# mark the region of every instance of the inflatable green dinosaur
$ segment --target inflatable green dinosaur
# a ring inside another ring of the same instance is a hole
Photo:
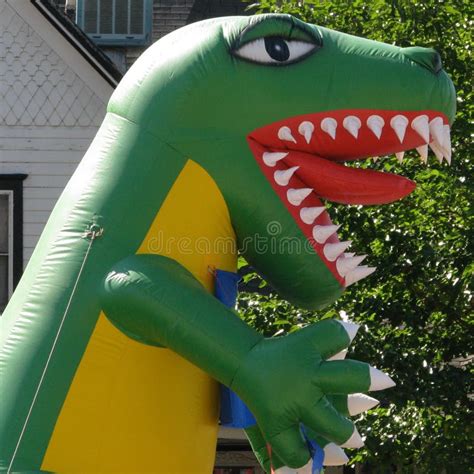
[[[351,242],[342,242],[320,199],[349,204],[382,204],[404,197],[415,185],[403,177],[345,166],[343,162],[416,148],[426,161],[429,143],[438,158],[450,160],[449,128],[455,114],[455,92],[436,51],[420,48],[400,48],[355,37],[308,24],[286,15],[222,18],[193,24],[170,34],[148,49],[129,71],[113,95],[100,130],[56,206],[21,281],[1,319],[0,362],[0,472],[110,472],[203,473],[212,471],[218,422],[218,393],[216,380],[232,388],[243,399],[259,423],[248,432],[261,461],[269,468],[267,449],[271,450],[273,467],[299,468],[309,462],[310,453],[301,433],[302,424],[325,448],[327,465],[344,456],[337,446],[358,447],[363,443],[348,415],[362,398],[347,395],[391,387],[392,379],[366,364],[351,360],[337,360],[353,339],[357,326],[329,319],[285,337],[265,339],[213,296],[213,269],[236,271],[236,248],[283,297],[304,308],[318,308],[335,300],[347,286],[370,274],[374,268],[359,265],[363,258],[347,252]]]

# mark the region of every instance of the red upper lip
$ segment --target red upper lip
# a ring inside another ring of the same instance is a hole
[[[320,198],[347,204],[383,204],[402,198],[415,188],[415,183],[403,177],[388,173],[347,167],[337,162],[401,152],[415,147],[426,162],[428,143],[440,160],[445,156],[449,163],[451,154],[448,119],[445,115],[435,111],[388,111],[364,110],[342,110],[297,116],[273,123],[252,132],[248,137],[249,144],[264,174],[318,254],[342,285],[346,286],[369,274],[373,269],[366,267],[350,267],[358,258],[344,253],[349,243],[341,243],[336,235],[337,226],[333,225],[329,216],[322,206]]]
[[[334,161],[344,161],[389,154],[416,148],[436,139],[432,133],[430,137],[423,137],[415,129],[418,118],[425,116],[429,125],[434,119],[439,118],[445,126],[449,124],[446,116],[439,112],[429,110],[421,111],[394,111],[357,109],[355,110],[340,110],[302,115],[285,119],[257,129],[250,133],[249,138],[256,141],[267,149],[292,150],[309,153]],[[397,135],[396,128],[391,123],[398,117],[402,117],[401,122],[405,119],[407,124],[402,139]],[[304,135],[304,122],[313,126],[314,130],[309,139]],[[334,120],[336,125],[334,138],[326,131],[330,122],[329,118]],[[356,118],[353,122],[358,129],[356,135],[350,132],[351,118]],[[377,135],[377,122],[382,123],[374,116],[380,118],[383,122],[380,131],[380,139]],[[285,134],[285,127],[289,131],[294,140],[279,137]],[[429,126],[429,131],[434,131],[433,127]],[[361,122],[358,128],[357,121]]]

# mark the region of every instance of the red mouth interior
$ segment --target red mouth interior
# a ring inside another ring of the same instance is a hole
[[[444,124],[448,124],[447,118],[438,112],[426,111],[339,110],[330,112],[303,115],[276,122],[252,132],[248,137],[250,147],[260,167],[274,189],[317,252],[340,283],[345,287],[353,282],[354,276],[348,274],[341,259],[348,258],[348,253],[333,257],[343,246],[333,247],[331,255],[328,244],[338,244],[339,240],[335,232],[325,239],[313,236],[324,227],[333,225],[327,211],[322,212],[312,221],[308,217],[314,209],[323,207],[320,198],[344,204],[385,204],[402,198],[414,190],[415,183],[404,177],[377,171],[348,167],[339,162],[395,153],[427,145],[431,137],[422,136],[413,125],[422,115],[427,123],[440,116]],[[397,127],[397,121],[403,125]]]

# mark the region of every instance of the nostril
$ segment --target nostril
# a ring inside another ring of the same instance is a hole
[[[433,71],[435,74],[439,73],[442,69],[443,66],[440,54],[437,52],[435,50],[433,56],[432,61],[433,67]]]
[[[442,69],[442,61],[440,56],[438,52],[433,49],[429,48],[413,47],[403,48],[402,53],[412,61],[431,71],[431,72],[435,74],[439,73]]]

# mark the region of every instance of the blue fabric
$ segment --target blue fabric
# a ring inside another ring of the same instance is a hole
[[[217,299],[230,308],[234,308],[236,303],[238,291],[238,283],[241,277],[236,273],[230,272],[217,269],[215,272],[215,295]]]
[[[256,424],[256,420],[248,408],[238,395],[227,387],[221,384],[220,389],[221,406],[220,409],[220,420],[222,426],[236,428],[247,428]],[[216,298],[228,307],[234,308],[237,300],[239,275],[235,273],[221,270],[215,270],[215,294]],[[305,428],[302,424],[301,429],[305,438],[313,460],[312,467],[312,474],[320,474],[323,468],[324,452],[318,444],[307,436]]]
[[[322,448],[313,440],[308,437],[305,429],[304,425],[301,425],[301,430],[306,441],[312,458],[312,474],[318,474],[322,473],[323,467],[324,456],[324,452]]]
[[[225,386],[221,385],[220,390],[221,405],[220,412],[220,417],[221,425],[226,427],[241,428],[245,428],[255,425],[256,421],[252,414],[243,401],[239,398],[237,394]],[[235,307],[238,291],[238,283],[240,279],[239,275],[235,273],[221,270],[215,270],[215,295],[217,299],[227,306],[231,308]]]
[[[220,413],[220,420],[222,426],[234,428],[247,428],[256,424],[256,420],[244,402],[240,399],[236,393],[221,384],[220,389],[221,400]]]

